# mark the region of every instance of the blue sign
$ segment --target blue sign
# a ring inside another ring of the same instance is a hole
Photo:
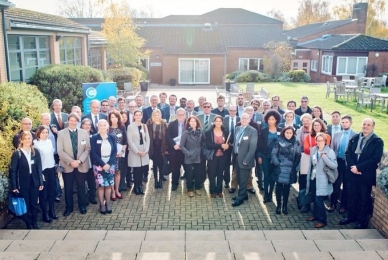
[[[96,99],[100,101],[104,100],[104,99],[108,100],[110,98],[109,97],[113,96],[117,98],[116,87],[117,89],[117,83],[115,82],[97,82],[95,83],[82,83],[83,101],[83,108],[84,114],[86,114],[90,113],[90,101]]]

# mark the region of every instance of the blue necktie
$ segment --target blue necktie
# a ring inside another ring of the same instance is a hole
[[[239,142],[241,138],[243,133],[244,133],[245,128],[242,128],[241,126],[240,130],[237,135],[236,138],[234,145],[234,152],[237,153],[238,153]]]
[[[235,129],[234,122],[234,118],[232,118],[231,121],[231,127],[230,131],[231,133],[229,140],[230,143],[233,143],[234,141],[234,135]]]
[[[338,155],[339,158],[343,158],[345,157],[345,153],[348,141],[348,133],[347,131],[343,131],[342,136],[341,134],[340,142],[339,146]]]

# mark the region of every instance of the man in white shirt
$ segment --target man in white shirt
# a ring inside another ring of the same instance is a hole
[[[81,121],[86,118],[89,118],[92,122],[91,130],[92,134],[96,134],[98,131],[98,122],[100,119],[104,119],[107,120],[107,115],[104,114],[100,112],[100,109],[101,105],[99,101],[100,100],[95,99],[90,102],[90,105],[91,113],[87,114],[83,116]]]
[[[66,124],[68,118],[68,114],[62,112],[62,101],[59,99],[54,99],[52,105],[53,111],[51,114],[51,119],[50,126],[51,124],[51,129],[56,136],[57,132],[65,128],[65,122]]]

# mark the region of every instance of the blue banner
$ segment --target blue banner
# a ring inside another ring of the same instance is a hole
[[[90,101],[96,99],[100,101],[104,100],[104,99],[108,100],[110,96],[113,96],[117,98],[117,94],[116,91],[117,87],[117,83],[115,82],[98,82],[94,83],[82,83],[83,101],[83,113],[84,115],[90,113]]]

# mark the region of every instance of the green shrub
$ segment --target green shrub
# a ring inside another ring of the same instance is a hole
[[[288,74],[289,77],[292,78],[292,82],[309,82],[311,79],[304,70],[291,70],[293,71],[289,71]]]
[[[269,76],[264,73],[258,71],[252,70],[247,71],[243,72],[236,77],[236,82],[267,82],[271,81]]]
[[[107,72],[110,77],[115,82],[116,82],[119,89],[124,89],[124,83],[129,82],[131,82],[133,87],[138,87],[139,85],[140,80],[144,80],[148,77],[146,71],[143,71],[137,68],[131,67],[129,68],[119,68],[109,69]]]
[[[12,140],[14,135],[20,130],[20,122],[25,117],[29,117],[33,122],[33,127],[39,126],[41,113],[48,112],[47,104],[47,100],[44,95],[40,92],[36,86],[28,85],[25,83],[13,83],[4,83],[0,84],[0,166],[0,211],[2,211],[7,194],[8,184],[8,168],[13,150]]]
[[[31,84],[36,85],[39,89],[46,97],[50,105],[53,100],[58,98],[62,100],[64,111],[70,112],[73,105],[78,105],[82,104],[83,95],[82,94],[82,83],[103,82],[105,81],[103,73],[99,70],[86,66],[64,65],[51,65],[38,69],[31,78]]]
[[[243,72],[245,71],[238,71],[240,70],[236,71],[230,73],[226,75],[226,79],[228,79],[232,81],[235,81],[236,77],[242,73]]]

